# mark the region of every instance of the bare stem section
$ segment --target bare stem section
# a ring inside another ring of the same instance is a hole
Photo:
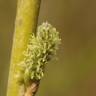
[[[39,11],[40,3],[41,0],[18,0],[17,11],[15,26],[15,29],[13,41],[12,51],[11,60],[9,75],[8,84],[7,92],[7,96],[21,96],[23,95],[19,95],[20,87],[20,86],[17,82],[16,78],[14,77],[16,77],[16,73],[18,69],[18,68],[17,64],[24,58],[22,53],[23,53],[27,46],[29,37],[30,35],[31,34],[35,32],[37,24],[38,16]],[[24,94],[24,96],[33,96],[35,95],[31,95],[35,93],[38,88],[38,84],[36,83],[32,83],[29,87],[28,85],[28,89],[27,87],[26,90]]]

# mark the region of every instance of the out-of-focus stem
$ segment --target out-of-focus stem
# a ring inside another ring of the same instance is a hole
[[[31,33],[32,35],[32,32],[35,32],[37,23],[39,10],[40,5],[40,1],[42,0],[18,0],[17,8],[17,12],[15,25],[15,29],[13,41],[12,51],[11,60],[9,75],[8,83],[7,92],[7,96],[21,96],[23,95],[19,95],[20,87],[20,86],[17,82],[16,78],[15,77],[16,70],[18,70],[18,68],[17,64],[24,58],[22,53],[23,53],[26,48],[28,43],[28,39]],[[33,88],[35,91],[35,88],[37,89],[37,87],[36,87],[33,86],[35,84],[33,83],[29,86],[31,86],[33,87],[27,88],[27,89],[25,93],[25,96],[31,96],[26,93],[28,92],[28,88],[30,89],[31,91],[29,92],[33,91]],[[37,83],[36,86],[38,85]]]

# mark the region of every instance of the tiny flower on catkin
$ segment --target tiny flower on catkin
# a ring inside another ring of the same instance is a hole
[[[60,41],[59,33],[52,25],[46,22],[44,23],[38,27],[36,37],[34,34],[30,35],[29,42],[27,46],[27,48],[24,52],[24,57],[23,61],[21,61],[18,65],[19,69],[18,67],[18,71],[16,75],[17,75],[18,79],[19,82],[22,83],[26,84],[30,82],[30,80],[37,80],[37,81],[41,79],[44,75],[44,70],[45,66],[52,58],[52,56],[56,54],[56,50],[57,50],[61,40]]]

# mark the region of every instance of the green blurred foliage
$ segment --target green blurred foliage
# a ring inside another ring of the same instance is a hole
[[[96,91],[95,93],[96,85],[96,76],[95,78],[96,70],[96,1],[94,0],[46,0],[42,0],[41,8],[39,18],[39,24],[42,22],[47,20],[49,22],[57,28],[61,33],[62,42],[60,50],[58,52],[58,60],[53,60],[46,68],[46,72],[45,76],[42,80],[40,86],[40,88],[37,94],[37,96],[38,96],[38,94],[41,96],[96,96]],[[8,75],[8,71],[9,67],[10,57],[14,27],[14,23],[16,11],[16,1],[14,0],[0,0],[0,96],[5,96]]]

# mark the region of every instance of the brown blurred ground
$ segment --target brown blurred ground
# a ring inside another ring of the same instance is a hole
[[[58,52],[58,57],[59,57],[57,61],[53,61],[47,66],[46,71],[45,77],[42,79],[39,91],[37,95],[42,96],[96,96],[96,68],[96,1],[94,0],[42,0],[42,2],[39,19],[39,24],[44,21],[48,21],[57,28],[60,32],[62,40],[62,44],[60,49]],[[11,48],[12,44],[12,39],[14,28],[14,24],[16,9],[16,1],[14,0],[0,0],[0,96],[5,96],[6,87],[7,81],[9,64]]]

